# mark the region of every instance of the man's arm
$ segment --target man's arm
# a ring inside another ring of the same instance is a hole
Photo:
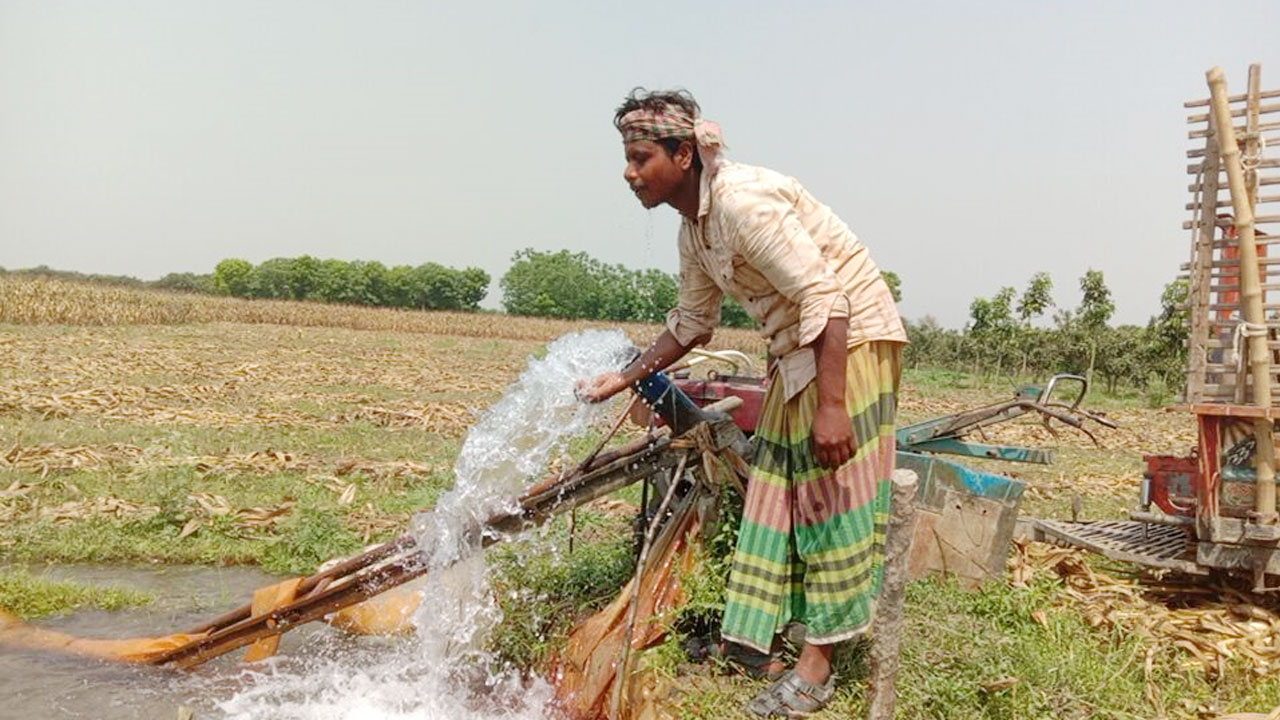
[[[833,469],[852,458],[857,448],[845,400],[846,384],[847,346],[848,319],[843,317],[831,317],[813,345],[815,353],[818,402],[813,425],[813,447],[816,459],[822,466]]]
[[[634,361],[620,372],[610,372],[599,375],[582,385],[579,390],[579,396],[591,402],[601,402],[626,389],[653,373],[666,368],[684,356],[691,348],[704,342],[709,339],[709,335],[697,337],[688,345],[682,345],[669,330],[665,330],[651,346]]]

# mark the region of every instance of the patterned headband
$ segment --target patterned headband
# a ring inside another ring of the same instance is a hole
[[[656,141],[666,139],[689,140],[694,141],[704,167],[714,172],[719,167],[721,159],[720,154],[725,145],[719,124],[693,116],[681,107],[667,104],[661,112],[641,107],[626,114],[617,123],[625,143],[641,140]]]

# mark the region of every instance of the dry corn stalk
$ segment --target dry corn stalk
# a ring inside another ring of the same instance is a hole
[[[1280,615],[1270,607],[1266,598],[1222,585],[1209,587],[1199,583],[1114,577],[1091,567],[1085,560],[1084,551],[1028,541],[1017,541],[1010,560],[1011,582],[1016,586],[1026,585],[1037,572],[1053,572],[1062,580],[1071,611],[1080,613],[1093,626],[1115,627],[1141,635],[1151,646],[1152,652],[1160,648],[1178,648],[1191,666],[1198,666],[1210,677],[1220,677],[1225,662],[1241,659],[1256,673],[1263,676],[1280,670]]]

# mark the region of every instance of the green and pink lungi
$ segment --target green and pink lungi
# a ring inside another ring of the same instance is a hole
[[[812,448],[812,430],[818,395],[816,380],[789,401],[784,398],[778,378],[770,385],[756,433],[757,444],[727,591],[722,633],[725,639],[768,653],[776,635],[792,620],[805,624],[807,643],[828,644],[858,636],[869,627],[882,578],[884,533],[888,515],[891,477],[894,466],[896,401],[901,363],[901,343],[872,341],[851,349],[847,355],[845,399],[857,447],[854,457],[834,471],[818,466]]]

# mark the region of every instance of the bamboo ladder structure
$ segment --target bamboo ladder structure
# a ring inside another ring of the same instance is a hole
[[[1250,65],[1247,93],[1229,96],[1224,71],[1215,67],[1206,74],[1211,98],[1186,103],[1191,141],[1203,140],[1203,147],[1189,150],[1187,172],[1196,178],[1189,188],[1194,197],[1186,207],[1194,217],[1182,226],[1193,233],[1192,258],[1188,266],[1190,331],[1186,400],[1193,412],[1251,417],[1257,446],[1255,506],[1250,525],[1263,530],[1256,539],[1278,540],[1275,486],[1274,419],[1280,415],[1280,363],[1274,362],[1280,346],[1274,335],[1280,324],[1280,248],[1270,253],[1271,245],[1280,243],[1280,233],[1268,234],[1258,227],[1280,225],[1280,187],[1280,171],[1276,148],[1280,147],[1280,102],[1263,102],[1280,98],[1280,90],[1261,92],[1260,65]]]

